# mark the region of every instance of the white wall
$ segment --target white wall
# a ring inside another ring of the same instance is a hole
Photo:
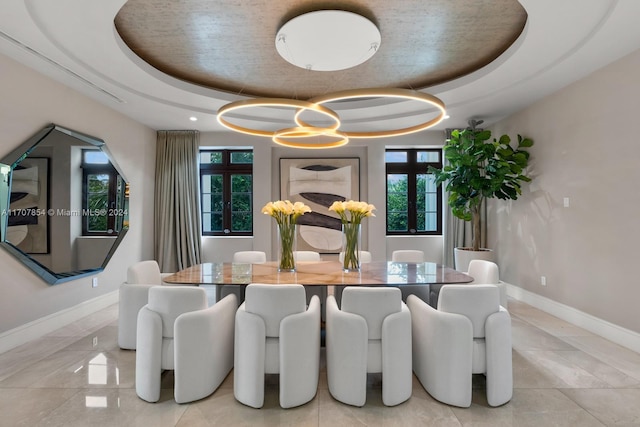
[[[640,320],[636,309],[640,296],[636,265],[637,243],[640,239],[640,191],[636,188],[640,178],[640,154],[635,127],[640,104],[640,52],[636,52],[495,125],[494,133],[524,134],[534,139],[531,170],[535,180],[525,188],[523,198],[514,202],[489,203],[488,245],[496,250],[503,280],[522,288],[640,333]],[[6,253],[0,251],[0,333],[116,290],[126,275],[126,267],[134,261],[153,258],[153,196],[155,173],[155,132],[0,54],[0,130],[0,158],[45,125],[54,123],[104,139],[110,152],[131,184],[130,230],[105,271],[99,276],[100,286],[92,289],[89,277],[54,286],[48,285]],[[332,151],[331,156],[361,156],[363,169],[361,193],[363,198],[377,206],[377,218],[368,219],[368,247],[376,259],[386,259],[392,248],[407,247],[438,251],[427,238],[416,244],[415,236],[398,240],[386,237],[384,231],[384,149],[388,146],[441,146],[442,132],[424,132],[399,138],[352,142],[346,148]],[[255,210],[278,197],[278,156],[325,157],[325,152],[277,149],[269,140],[228,133],[203,133],[200,138],[203,146],[251,146],[258,160],[254,166]],[[254,217],[255,237],[248,239],[205,239],[205,259],[228,261],[234,251],[243,249],[270,250],[275,227],[270,217],[256,213]],[[540,286],[541,275],[547,276],[547,287]],[[570,207],[563,208],[563,197],[570,198]]]
[[[76,258],[73,265],[79,270],[95,268],[102,265],[113,245],[116,239],[115,237],[103,236],[81,236],[74,239],[75,253]]]
[[[85,278],[53,286],[48,285],[6,252],[0,250],[0,333],[11,330],[17,327],[115,291],[126,278],[126,267],[134,261],[153,258],[153,197],[155,173],[155,149],[156,133],[152,130],[20,64],[0,54],[0,132],[0,158],[8,154],[13,149],[48,124],[53,123],[103,139],[106,143],[110,152],[131,184],[130,230],[104,272],[99,275],[99,287],[91,288],[91,278]]]
[[[640,146],[638,139],[637,125],[640,108],[640,50],[547,97],[494,127],[494,135],[520,133],[534,139],[530,170],[534,181],[525,188],[522,198],[514,202],[491,202],[488,229],[488,245],[496,250],[503,280],[535,293],[636,332],[640,332],[640,317],[637,312],[640,293],[637,264],[640,209]],[[546,276],[547,287],[540,286],[540,276]],[[563,207],[564,197],[569,198],[569,207]]]
[[[384,155],[385,148],[417,147],[426,148],[441,147],[444,141],[444,132],[434,131],[393,138],[384,138],[365,141],[352,139],[347,146],[329,150],[310,150],[286,148],[272,143],[269,139],[228,132],[202,133],[200,137],[201,147],[253,147],[254,154],[254,238],[203,237],[203,260],[209,262],[230,261],[234,252],[241,250],[258,250],[265,251],[270,259],[275,259],[275,244],[274,239],[276,232],[275,222],[269,216],[261,214],[260,210],[267,202],[280,199],[280,182],[279,159],[285,158],[360,157],[360,199],[376,205],[376,217],[366,219],[363,223],[363,248],[372,252],[373,260],[387,260],[394,249],[420,249],[426,251],[429,261],[442,262],[442,238],[430,236],[421,237],[411,236],[402,237],[398,236],[387,237],[385,230],[386,203],[384,190],[386,186]]]

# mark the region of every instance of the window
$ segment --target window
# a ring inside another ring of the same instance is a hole
[[[385,152],[386,173],[387,235],[442,235],[442,195],[440,190],[435,184],[435,176],[427,172],[429,167],[442,168],[441,150],[431,149],[390,149]]]
[[[110,162],[107,155],[99,150],[82,150],[82,161],[81,165],[83,178],[82,193],[82,236],[116,236],[122,228],[126,215],[118,211],[117,206],[125,206],[124,202],[126,187],[126,183]]]
[[[202,234],[211,236],[220,235],[252,235],[252,214],[253,210],[252,187],[253,152],[249,150],[201,150],[200,157],[201,196],[202,220]]]

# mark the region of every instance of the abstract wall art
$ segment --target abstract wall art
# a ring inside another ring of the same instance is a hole
[[[359,173],[360,169],[359,158],[280,158],[280,183],[282,200],[300,201],[310,206],[313,212],[304,215],[298,219],[298,250],[311,250],[323,253],[338,253],[342,247],[342,240],[341,223],[338,215],[328,209],[334,201],[359,200]]]

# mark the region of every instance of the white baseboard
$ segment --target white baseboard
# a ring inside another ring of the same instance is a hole
[[[83,302],[77,305],[46,316],[13,329],[0,334],[0,353],[4,352],[19,346],[27,342],[45,335],[67,325],[84,317],[118,302],[119,295],[119,291],[117,290]]]
[[[504,283],[507,285],[507,294],[511,297],[555,316],[570,323],[589,331],[613,342],[636,352],[640,353],[640,334],[576,309],[508,283]]]

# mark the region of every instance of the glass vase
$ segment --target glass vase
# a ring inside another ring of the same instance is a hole
[[[343,239],[343,249],[342,251],[344,255],[343,262],[343,269],[345,272],[356,271],[360,271],[360,252],[361,230],[361,224],[347,223],[342,223]]]
[[[295,266],[294,251],[296,250],[297,236],[296,224],[279,224],[278,227],[278,271],[285,272],[295,272]]]

